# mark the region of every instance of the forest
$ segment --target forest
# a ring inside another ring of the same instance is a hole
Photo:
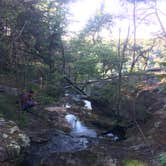
[[[82,27],[77,24],[78,31],[72,26],[74,23],[71,8],[81,0],[0,0],[0,165],[5,166],[166,166],[166,24],[165,20],[166,12],[162,9],[166,2],[162,0],[118,0],[118,6],[112,3],[111,9],[127,11],[119,14],[106,10],[110,0],[101,0],[99,6]],[[87,13],[88,7],[87,1],[83,1],[87,7]],[[153,28],[154,24],[158,29]],[[151,36],[146,37],[147,33]],[[142,36],[138,37],[141,32]]]

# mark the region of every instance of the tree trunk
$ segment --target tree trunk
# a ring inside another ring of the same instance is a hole
[[[136,29],[137,31],[136,26],[136,0],[134,0],[133,5],[133,24],[134,28],[133,32],[134,34],[133,38],[134,42],[133,47],[133,53],[132,62],[130,70],[130,72],[133,72],[133,70],[135,66],[136,51]]]
[[[122,52],[120,50],[120,44],[121,46],[120,37],[120,31],[119,33],[119,37],[118,50],[118,54],[120,61],[119,65],[118,80],[118,88],[117,93],[118,91],[117,96],[117,104],[116,108],[117,112],[117,115],[119,115],[121,108],[120,109],[121,105],[121,99],[122,93],[121,95],[122,83],[122,73],[124,61],[126,49],[127,49],[128,42],[130,30],[130,27],[128,27],[128,31],[125,42],[124,41]]]

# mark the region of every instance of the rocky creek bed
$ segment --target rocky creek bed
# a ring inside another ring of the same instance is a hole
[[[164,146],[155,147],[157,145],[157,141],[152,138],[147,138],[149,142],[147,145],[144,141],[142,137],[139,133],[139,131],[135,138],[134,136],[122,141],[116,141],[111,137],[103,136],[105,137],[99,137],[97,133],[93,129],[83,125],[81,131],[81,132],[70,124],[64,117],[71,115],[70,116],[69,120],[76,117],[72,115],[73,111],[72,109],[67,109],[63,107],[50,107],[50,111],[47,107],[48,115],[47,113],[48,119],[51,114],[52,123],[50,127],[50,121],[44,125],[38,124],[38,128],[34,127],[32,131],[27,130],[27,135],[29,135],[31,139],[31,145],[26,153],[24,161],[21,164],[21,166],[85,166],[125,166],[125,163],[129,161],[133,162],[137,161],[144,166],[159,166],[159,162],[156,157],[161,151],[165,150]],[[86,134],[92,134],[90,137]],[[79,127],[81,122],[79,120]],[[61,116],[57,116],[59,113]],[[74,118],[72,123],[74,123]],[[62,122],[59,124],[60,120]],[[60,112],[63,112],[62,115]],[[155,125],[154,128],[155,131]]]
[[[16,141],[14,145],[13,147],[20,147],[18,148],[13,148],[12,152],[7,154],[14,154],[14,156],[6,158],[2,161],[3,165],[1,166],[15,165],[13,164],[24,166],[90,166],[121,166],[125,165],[125,161],[134,161],[138,160],[142,162],[146,162],[150,166],[160,166],[156,158],[156,157],[159,152],[164,150],[164,146],[160,146],[158,141],[152,138],[148,138],[148,140],[151,140],[150,144],[143,143],[143,139],[139,134],[134,137],[130,137],[126,140],[118,142],[116,142],[110,137],[100,137],[94,134],[94,130],[83,125],[82,131],[77,133],[77,129],[65,120],[65,117],[68,115],[72,117],[71,110],[68,110],[63,107],[55,107],[53,112],[53,107],[50,112],[44,113],[46,117],[40,115],[41,118],[35,115],[30,113],[25,113],[31,118],[29,125],[24,130],[24,134],[28,135],[23,137],[15,137],[18,135],[23,136],[21,131],[17,128],[13,122],[9,122],[1,123],[11,127],[5,131],[9,136],[14,134]],[[160,121],[156,125],[156,118],[152,127],[150,128],[154,130],[148,132],[152,132],[157,130],[160,125],[164,127],[164,115],[160,111],[158,114]],[[24,140],[29,140],[28,137],[30,138],[31,142],[27,141],[25,145],[18,141],[27,138]],[[43,121],[43,118],[50,119],[51,116],[51,121]],[[6,135],[4,134],[1,140],[6,139]],[[88,137],[89,132],[92,133],[91,137]],[[16,162],[12,159],[20,159],[20,160]],[[27,149],[24,152],[20,149]],[[164,140],[159,140],[164,144]],[[60,117],[60,109],[62,113]],[[1,141],[1,145],[3,145],[3,141]],[[6,145],[10,145],[9,141]],[[80,121],[79,123],[78,123],[80,128]],[[18,146],[15,146],[16,142]],[[22,156],[21,160],[19,156]]]
[[[14,165],[21,166],[121,166],[136,165],[135,162],[139,166],[160,166],[158,159],[158,155],[162,152],[166,151],[166,137],[165,133],[166,123],[166,116],[165,109],[161,109],[161,107],[157,110],[152,109],[151,115],[146,123],[141,123],[139,127],[141,128],[144,135],[143,136],[136,125],[126,131],[126,138],[120,141],[114,138],[120,136],[113,133],[106,132],[110,129],[113,124],[111,118],[106,116],[101,116],[101,114],[96,114],[90,109],[76,105],[72,107],[67,104],[67,108],[65,107],[51,106],[44,109],[42,108],[28,112],[23,112],[29,120],[28,124],[20,130],[14,122],[3,119],[0,120],[1,129],[0,142],[0,165],[5,166],[10,166]],[[159,95],[156,99],[158,105],[165,103],[165,98]],[[161,100],[161,104],[157,101]],[[150,93],[151,97],[152,93]]]

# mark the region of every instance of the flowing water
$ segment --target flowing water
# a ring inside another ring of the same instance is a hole
[[[83,136],[87,137],[96,138],[97,136],[96,132],[94,131],[96,130],[90,129],[87,127],[80,121],[79,120],[76,116],[72,114],[69,114],[65,116],[65,118],[70,125],[72,126],[72,131],[71,129],[70,135],[74,136],[75,137],[81,137],[79,136],[83,137]]]
[[[93,144],[97,144],[98,143],[97,136],[96,132],[94,130],[90,129],[81,122],[79,120],[76,116],[72,114],[69,114],[65,116],[66,121],[68,122],[71,127],[71,129],[70,133],[57,132],[57,131],[51,133],[49,141],[45,143],[39,144],[37,144],[33,143],[30,148],[30,152],[25,160],[21,166],[40,166],[40,161],[41,163],[42,158],[46,158],[52,154],[59,153],[64,153],[68,152],[71,153],[81,151],[86,149]]]
[[[56,133],[58,132],[52,133],[49,142],[32,147],[32,153],[36,154],[37,155],[46,155],[50,153],[59,152],[73,152],[83,150],[87,148],[90,145],[94,143],[96,143],[97,140],[96,139],[97,135],[95,131],[87,127],[80,122],[76,116],[72,114],[69,114],[65,116],[65,118],[71,127],[71,132],[67,134],[62,132]]]
[[[43,159],[47,159],[50,155],[55,154],[57,154],[55,156],[59,154],[63,156],[63,155],[71,153],[71,155],[77,154],[81,151],[87,150],[90,146],[95,144],[98,145],[100,144],[100,140],[106,137],[110,137],[112,141],[119,141],[120,136],[119,138],[118,132],[113,133],[113,130],[104,134],[98,137],[96,131],[88,127],[82,122],[81,122],[79,118],[73,114],[66,114],[65,119],[68,123],[71,129],[72,130],[68,133],[54,131],[53,133],[51,130],[49,141],[44,143],[40,144],[33,143],[30,148],[30,152],[25,160],[21,166],[38,166],[42,165],[40,164]],[[87,100],[83,100],[78,96],[74,96],[73,99],[74,101],[78,101],[78,102],[82,101],[84,104],[84,109],[88,110],[92,110],[91,102]],[[108,164],[112,166],[117,166],[117,160],[110,159],[108,160]],[[72,103],[67,101],[64,105],[67,109],[73,108],[72,107]],[[104,160],[102,164],[106,164],[106,160],[109,158],[107,156],[105,160],[105,157]],[[54,164],[54,160],[57,162],[57,159],[52,159]],[[65,163],[59,159],[62,163],[63,164]],[[80,159],[84,161],[84,156],[83,159]],[[90,152],[86,152],[88,153],[87,156]],[[139,165],[137,166],[141,166],[143,165]],[[124,165],[127,166],[129,165]]]
[[[92,110],[92,106],[90,101],[86,100],[84,100],[83,99],[84,105],[85,103],[84,108],[88,110]]]

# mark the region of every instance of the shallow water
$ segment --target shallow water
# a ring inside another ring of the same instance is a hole
[[[50,142],[48,142],[41,144],[35,144],[32,146],[31,147],[31,155],[40,156],[46,156],[53,153],[60,152],[75,152],[87,149],[91,144],[97,143],[97,138],[96,140],[97,135],[95,131],[91,129],[90,129],[81,123],[76,116],[72,114],[69,114],[64,117],[71,126],[71,132],[68,134],[62,133],[64,132],[58,133],[56,132],[51,134],[49,141]]]
[[[96,134],[95,130],[91,129],[86,126],[80,121],[79,120],[76,116],[72,114],[69,114],[65,116],[65,118],[67,121],[72,127],[72,129],[70,133],[72,136],[76,136],[76,137],[80,136],[84,136],[94,138],[98,137],[97,136],[97,132]]]
[[[32,153],[36,155],[45,156],[45,155],[57,152],[74,152],[86,149],[89,145],[89,143],[90,143],[88,139],[83,137],[72,137],[68,135],[62,134],[58,135],[52,136],[51,140],[47,143],[46,144],[42,144],[39,146],[33,147],[33,151]]]

